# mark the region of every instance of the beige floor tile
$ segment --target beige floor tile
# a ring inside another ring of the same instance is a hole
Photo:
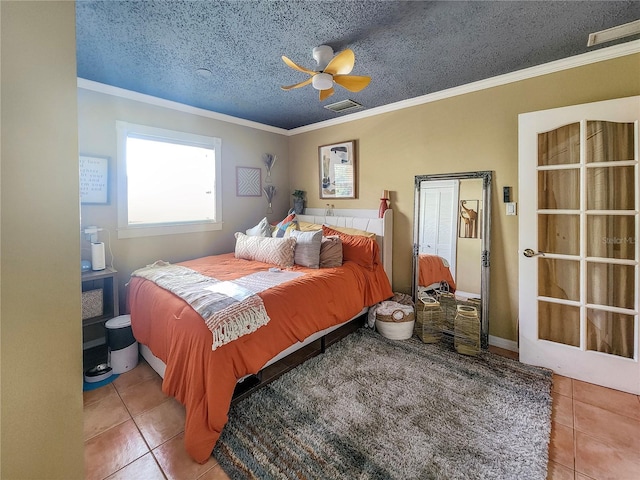
[[[573,394],[572,382],[573,380],[571,378],[562,376],[561,375],[553,374],[553,386],[552,391],[572,398]]]
[[[152,369],[144,359],[140,358],[138,365],[130,371],[120,374],[118,378],[112,382],[118,391],[121,391],[128,388],[133,385],[154,378],[160,378],[158,374]]]
[[[109,390],[107,389],[104,396],[97,401],[91,403],[84,408],[83,421],[83,429],[85,441],[113,427],[122,423],[131,418],[120,397],[114,389]]]
[[[568,427],[573,428],[573,403],[572,399],[554,392],[552,394],[552,421],[559,423]]]
[[[597,439],[578,431],[576,434],[576,472],[580,473],[597,480],[638,480],[640,477],[640,452],[633,454],[627,451],[621,451],[614,448]]]
[[[547,480],[574,480],[574,471],[567,467],[552,461],[550,461],[548,467]]]
[[[618,414],[626,416],[640,421],[640,402],[637,395],[627,393],[600,386],[584,382],[577,380],[573,380],[573,399],[602,408]]]
[[[162,472],[151,453],[147,453],[141,457],[109,477],[105,480],[165,480],[165,477]]]
[[[153,453],[161,468],[169,480],[193,480],[197,479],[212,468],[218,465],[215,459],[211,456],[205,464],[199,464],[192,459],[187,453],[184,446],[184,435],[181,433],[153,450]]]
[[[172,398],[170,398],[158,406],[147,411],[135,417],[134,420],[151,449],[156,447],[178,434],[184,431],[185,420],[186,416],[185,409],[179,402]]]
[[[625,451],[635,452],[640,454],[640,421],[629,418],[589,404],[574,400],[574,427],[576,430],[598,439],[606,443],[612,447]]]
[[[576,472],[575,473],[575,480],[597,480],[592,477]]]
[[[160,377],[155,377],[130,386],[124,390],[118,390],[125,405],[131,415],[136,416],[161,404],[169,398],[162,392],[161,387],[162,383]]]
[[[96,436],[85,442],[84,450],[85,468],[85,480],[101,480],[114,473],[149,452],[148,448],[133,421],[130,420],[114,427],[101,434]]]
[[[230,478],[224,471],[220,465],[215,465],[215,466],[202,475],[203,476],[198,477],[198,480],[230,480]]]
[[[112,383],[106,385],[93,390],[83,391],[83,402],[84,408],[96,402],[109,395],[117,393]]]
[[[574,469],[574,448],[573,429],[552,421],[552,428],[549,449],[549,460],[560,464],[571,469]]]

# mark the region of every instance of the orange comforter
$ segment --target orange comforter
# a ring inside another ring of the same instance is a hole
[[[449,268],[444,263],[443,258],[436,255],[420,254],[419,257],[419,285],[422,286],[427,287],[435,283],[446,281],[449,286],[449,291],[455,292],[456,286]]]
[[[381,265],[375,265],[372,271],[347,260],[340,268],[312,269],[296,266],[292,269],[306,274],[294,280],[259,293],[270,317],[270,322],[256,331],[212,351],[212,335],[201,317],[183,300],[149,281],[138,277],[132,277],[129,286],[129,305],[134,336],[167,365],[162,388],[165,394],[172,396],[186,406],[185,447],[190,456],[200,463],[207,462],[226,422],[232,396],[237,380],[249,374],[255,374],[272,358],[285,349],[316,332],[341,323],[357,315],[364,308],[393,296],[388,279]],[[230,280],[268,269],[271,265],[259,262],[236,259],[232,253],[180,263],[201,273],[222,280]]]

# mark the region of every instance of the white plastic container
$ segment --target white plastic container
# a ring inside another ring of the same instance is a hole
[[[130,315],[123,315],[110,319],[105,323],[107,338],[109,361],[113,374],[119,374],[124,373],[134,368],[138,364],[139,346],[133,335],[131,325],[131,320]]]

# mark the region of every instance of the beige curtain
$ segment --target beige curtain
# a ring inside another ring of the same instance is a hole
[[[591,210],[635,210],[635,172],[634,167],[589,168],[587,207]],[[634,267],[602,263],[592,263],[588,269],[588,303],[634,309],[636,289]],[[589,349],[630,358],[634,355],[634,327],[633,316],[617,314],[599,310],[589,309],[587,313],[587,345]],[[635,259],[635,216],[602,215],[591,218],[588,242],[590,252],[599,257],[623,259]],[[587,125],[587,163],[633,160],[634,133],[633,124],[598,121],[589,121]]]
[[[635,171],[633,167],[598,167],[587,169],[587,209],[592,210],[633,210],[635,206]],[[635,216],[588,215],[588,256],[606,258],[635,259]],[[636,289],[634,267],[591,262],[587,270],[587,303],[633,309]],[[587,311],[588,349],[628,357],[633,357],[633,317],[592,309]],[[587,163],[627,160],[633,159],[634,132],[632,124],[592,121],[587,123]],[[580,204],[579,171],[575,169],[540,172],[538,180],[538,207],[544,209],[578,209]],[[538,215],[539,249],[546,252],[579,255],[580,224],[578,215],[554,215]],[[539,291],[542,295],[563,299],[579,300],[580,267],[578,262],[539,258]],[[578,346],[580,341],[579,308],[540,301],[539,315],[540,337],[556,342]],[[579,147],[580,129],[577,123],[538,135],[538,165],[569,165],[579,163]]]

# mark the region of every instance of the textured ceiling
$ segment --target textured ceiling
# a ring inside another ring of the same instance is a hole
[[[77,77],[285,129],[289,129],[339,117],[322,106],[350,98],[366,108],[378,107],[635,39],[638,35],[596,47],[586,47],[588,33],[640,19],[640,2],[606,1],[519,1],[406,2],[394,1],[157,1],[110,1],[78,0],[77,5]],[[315,69],[312,48],[327,43],[337,52],[347,47],[355,51],[356,63],[352,74],[372,76],[371,84],[361,92],[352,93],[336,85],[336,94],[321,103],[311,85],[286,92],[279,88],[305,80],[307,75],[289,68],[281,60],[282,54],[308,69]],[[212,75],[205,78],[196,72],[200,67],[210,70]]]

